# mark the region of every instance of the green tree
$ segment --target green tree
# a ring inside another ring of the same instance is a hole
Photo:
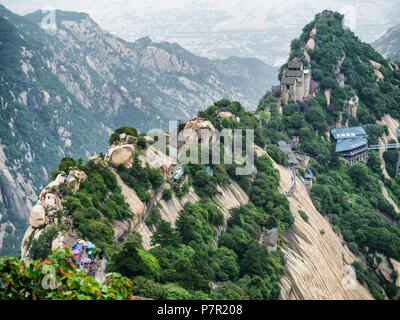
[[[340,167],[340,162],[339,157],[335,149],[336,149],[335,145],[333,143],[331,146],[330,160],[329,164],[329,168],[334,169],[336,169]]]
[[[225,247],[221,247],[217,249],[217,255],[220,268],[220,272],[218,273],[217,274],[217,280],[223,281],[232,280],[236,280],[239,274],[239,268],[237,260],[237,256],[234,252],[234,251],[229,249]]]
[[[166,201],[168,201],[172,199],[172,193],[171,189],[165,189],[163,193],[163,194],[162,198]]]
[[[147,277],[151,279],[158,279],[160,275],[161,269],[156,258],[138,247],[138,243],[134,241],[125,241],[120,251],[115,252],[112,256],[110,262],[107,266],[107,269],[114,272],[118,272],[126,276],[131,278],[137,276],[143,276]]]
[[[383,158],[385,162],[387,173],[393,178],[395,178],[397,166],[397,162],[398,160],[399,154],[397,150],[388,150],[383,153]]]
[[[269,254],[268,250],[265,246],[256,242],[252,242],[249,247],[244,254],[242,259],[240,261],[240,273],[243,275],[247,274],[250,275],[257,275],[261,277],[265,276],[267,272],[265,266],[269,264]]]
[[[355,185],[359,187],[365,185],[368,180],[369,173],[368,172],[368,168],[364,163],[360,162],[353,164],[349,169],[349,175],[352,180],[355,184]]]
[[[164,220],[161,220],[157,228],[156,232],[153,233],[151,243],[153,245],[160,245],[164,247],[171,245],[171,246],[175,246],[179,244],[180,240],[179,236],[176,231],[172,228],[170,223]]]
[[[74,159],[66,157],[62,159],[58,167],[59,172],[60,171],[63,171],[68,174],[69,174],[69,168],[77,165],[77,163]]]
[[[188,244],[191,241],[201,241],[201,231],[202,225],[201,221],[195,216],[190,213],[195,211],[193,210],[185,210],[181,211],[179,218],[176,222],[176,226],[184,244]]]
[[[149,171],[149,180],[152,185],[154,189],[161,187],[164,181],[164,177],[161,171],[161,169],[157,168],[150,168]]]
[[[29,254],[30,258],[36,260],[41,259],[43,260],[52,253],[51,248],[52,250],[52,242],[58,234],[58,229],[54,226],[52,227],[51,227],[46,231],[41,234],[38,239],[33,240],[29,249]]]
[[[59,249],[56,250],[43,261],[33,260],[29,262],[21,261],[12,257],[0,257],[0,283],[2,283],[2,288],[0,291],[0,300],[129,300],[133,299],[132,293],[132,285],[130,280],[118,274],[113,273],[107,275],[104,283],[101,287],[96,280],[82,271],[77,270],[74,262],[73,255],[69,252],[69,248]],[[53,274],[53,278],[48,276]],[[37,285],[43,283],[47,285]]]
[[[164,287],[167,292],[167,296],[166,299],[169,300],[189,300],[192,298],[191,297],[190,293],[186,290],[180,287],[173,284],[168,284],[164,286]]]
[[[174,263],[173,268],[175,272],[173,277],[174,281],[184,288],[190,290],[201,290],[206,293],[210,291],[209,285],[207,279],[194,267],[193,262],[186,258],[181,258]]]
[[[267,147],[267,151],[268,153],[274,161],[283,166],[288,166],[288,160],[285,154],[280,150],[278,146],[274,145],[268,145]]]
[[[135,295],[146,298],[157,300],[163,300],[167,299],[168,293],[167,289],[160,284],[153,281],[142,276],[137,276],[139,277],[135,277],[132,283],[133,285],[132,293]]]
[[[382,175],[381,160],[378,151],[376,151],[372,150],[374,151],[369,151],[368,156],[367,166],[371,169],[372,172],[379,175],[380,176]]]
[[[145,137],[140,136],[138,139],[137,144],[138,147],[143,150],[147,149],[147,143],[144,138]]]
[[[161,216],[160,209],[156,207],[153,207],[148,214],[145,221],[146,225],[150,227],[153,225],[158,226],[159,223],[161,219]]]

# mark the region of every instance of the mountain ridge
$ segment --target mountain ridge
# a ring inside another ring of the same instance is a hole
[[[372,43],[372,46],[380,53],[385,57],[393,61],[400,61],[400,24],[396,24],[387,30],[387,32],[381,37]]]

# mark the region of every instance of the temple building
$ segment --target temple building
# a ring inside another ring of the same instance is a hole
[[[335,151],[339,154],[339,156],[347,161],[351,164],[359,161],[366,162],[368,158],[368,135],[362,127],[352,127],[348,128],[337,128],[331,130],[331,137],[332,141],[336,143]]]
[[[278,142],[278,146],[281,150],[287,157],[288,159],[288,163],[290,168],[297,168],[301,165],[300,164],[294,153],[291,148],[292,147],[285,142],[286,141],[281,140],[279,141]]]
[[[302,61],[291,61],[285,69],[284,69],[281,80],[281,93],[283,97],[288,101],[290,100],[301,101],[307,97],[310,93],[311,75],[311,69],[304,69]]]

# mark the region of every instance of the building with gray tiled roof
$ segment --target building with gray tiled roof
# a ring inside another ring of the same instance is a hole
[[[335,151],[339,154],[339,156],[349,162],[350,164],[361,161],[366,162],[368,157],[368,135],[362,127],[352,127],[348,128],[336,128],[331,130],[331,136],[332,140],[336,143]]]
[[[292,150],[290,145],[288,145],[285,141],[281,140],[279,142],[278,140],[278,145],[282,152],[284,152],[288,159],[289,167],[298,167],[300,164]]]
[[[298,70],[302,69],[303,66],[301,61],[290,61],[287,68],[290,70]]]

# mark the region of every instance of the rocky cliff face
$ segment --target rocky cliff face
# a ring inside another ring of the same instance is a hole
[[[29,225],[24,236],[21,247],[21,259],[28,259],[30,247],[32,240],[36,239],[53,225],[62,223],[68,226],[73,226],[72,218],[64,209],[59,197],[59,187],[64,184],[70,185],[73,193],[78,191],[82,182],[87,179],[85,173],[77,170],[71,170],[66,180],[65,175],[61,173],[43,189],[36,204],[32,207],[29,219]],[[136,230],[142,237],[142,245],[145,250],[151,249],[151,238],[156,229],[154,225],[150,226],[146,225],[144,217],[148,213],[149,205],[142,202],[133,189],[127,186],[112,167],[122,164],[131,168],[135,151],[135,143],[129,143],[129,137],[119,136],[125,138],[125,142],[109,148],[106,154],[104,163],[108,163],[109,169],[115,176],[122,195],[129,206],[132,217],[127,219],[114,221],[112,226],[115,241],[119,241],[123,236],[127,236]],[[190,187],[189,192],[181,198],[175,195],[168,201],[162,199],[163,192],[152,192],[152,203],[158,202],[161,206],[160,213],[163,220],[170,222],[174,227],[179,215],[180,211],[184,209],[186,203],[195,203],[201,200],[195,192],[194,188]],[[217,186],[218,194],[214,197],[225,217],[225,226],[230,216],[230,209],[249,203],[249,197],[235,181],[230,183],[225,183]],[[164,175],[169,178],[171,161],[169,157],[149,145],[145,156],[141,156],[142,165],[149,165],[150,167],[164,169]],[[77,234],[72,229],[66,234],[59,234],[53,242],[53,249],[64,244],[71,246],[78,240]],[[169,184],[165,183],[160,189],[170,188]],[[56,212],[63,212],[60,218]]]
[[[287,230],[284,236],[286,248],[286,276],[281,279],[282,290],[281,299],[308,300],[360,300],[372,299],[370,292],[356,280],[355,273],[349,272],[351,263],[356,259],[342,240],[332,229],[329,221],[325,218],[315,209],[304,185],[300,182],[296,186],[293,196],[289,198],[291,210],[295,217],[295,224]],[[277,165],[276,166],[281,175],[281,186],[282,192],[287,192],[292,184],[289,170]],[[304,221],[298,210],[304,211],[308,217],[308,222]]]
[[[384,144],[388,144],[390,140],[394,140],[397,141],[397,130],[400,126],[400,122],[391,116],[387,114],[382,117],[382,120],[378,120],[376,124],[383,126],[387,126],[389,135],[384,134],[383,139],[379,139],[379,144],[383,145]],[[382,169],[383,173],[387,179],[391,179],[391,178],[387,172],[386,167],[385,161],[383,158],[383,154],[385,151],[385,149],[380,149],[379,152],[382,164]]]
[[[372,46],[380,53],[385,57],[393,61],[400,61],[400,25],[395,25],[389,29],[382,37],[372,43]]]
[[[57,11],[55,17],[56,29],[41,29],[42,22],[47,13],[38,11],[23,17],[13,14],[0,4],[0,106],[1,110],[0,125],[0,180],[1,202],[5,204],[8,217],[14,217],[11,222],[16,225],[17,216],[27,219],[30,209],[36,200],[35,190],[41,189],[46,183],[62,157],[87,158],[104,150],[105,142],[114,128],[125,125],[138,127],[143,131],[152,128],[166,127],[169,119],[184,119],[192,116],[197,111],[222,98],[237,99],[249,107],[254,106],[270,82],[267,67],[260,61],[248,59],[231,59],[215,62],[193,55],[176,44],[152,42],[149,38],[140,39],[132,44],[115,37],[103,30],[87,14]],[[12,234],[18,239],[13,241],[20,241],[22,234]]]
[[[243,205],[248,203],[249,199],[247,195],[235,181],[230,184],[223,184],[216,187],[220,194],[216,195],[216,199],[220,205],[219,207],[222,211],[226,222],[230,217],[230,209]],[[180,198],[174,195],[171,200],[167,201],[162,199],[158,199],[162,206],[160,210],[161,216],[163,220],[170,222],[173,227],[175,223],[179,216],[179,212],[184,209],[184,205],[187,203],[194,203],[200,200],[200,198],[195,192],[193,188],[191,187],[186,195]],[[143,242],[144,249],[148,250],[152,247],[150,243],[152,234],[157,229],[153,226],[149,228],[144,222],[140,222],[136,228],[137,231],[141,234]]]
[[[297,182],[293,196],[288,197],[291,210],[295,218],[295,223],[284,233],[286,264],[286,275],[280,279],[282,289],[280,298],[286,300],[338,300],[373,299],[367,288],[359,284],[350,265],[356,258],[344,243],[341,237],[333,231],[328,220],[315,209],[306,187],[300,179],[296,176]],[[279,191],[283,194],[288,194],[293,184],[290,171],[273,161],[275,168],[280,172],[280,182]],[[299,213],[301,209],[308,217],[308,223],[303,219]],[[256,151],[259,156],[267,153],[258,147]]]
[[[143,218],[148,211],[148,206],[140,201],[135,191],[127,186],[122,180],[117,173],[114,172],[117,178],[118,183],[122,190],[122,193],[130,207],[130,211],[135,215],[130,219],[115,222],[113,227],[115,239],[118,239],[136,230],[142,237],[142,245],[145,250],[151,249],[151,237],[156,230],[155,225],[147,226]],[[165,201],[162,197],[162,192],[153,195],[152,202],[161,204],[160,209],[161,218],[169,222],[174,226],[181,210],[183,210],[186,203],[195,203],[201,199],[195,192],[194,188],[190,187],[189,191],[186,195],[179,197],[174,194],[171,200]],[[230,209],[250,202],[247,193],[233,180],[230,184],[223,184],[216,186],[219,193],[215,197],[224,215],[225,224],[230,217]],[[116,166],[120,164],[130,167],[133,163],[134,149],[134,145],[128,143],[108,148],[105,158],[111,165]],[[146,156],[140,155],[139,159],[143,165],[147,164],[151,167],[161,169],[165,176],[170,177],[170,170],[172,161],[170,157],[164,154],[151,146],[148,146],[146,150]],[[123,141],[128,141],[130,137],[124,137],[122,134]],[[164,188],[170,188],[169,184],[165,184]],[[215,128],[208,121],[208,126]],[[188,124],[187,127],[196,129]]]
[[[184,205],[189,202],[190,203],[194,203],[200,200],[200,199],[194,191],[195,190],[191,187],[188,193],[184,196],[180,198],[174,195],[171,200],[167,201],[160,198],[156,199],[161,203],[162,207],[160,210],[161,216],[163,220],[170,222],[172,226],[175,226],[175,223],[179,215],[179,212],[184,209]],[[142,236],[142,245],[145,250],[152,248],[151,243],[151,237],[156,230],[155,226],[147,226],[143,221],[139,221],[141,222],[136,226],[135,230]]]
[[[60,174],[41,191],[37,203],[32,207],[29,218],[29,226],[24,235],[21,246],[21,259],[28,259],[30,246],[33,239],[38,239],[40,235],[54,225],[61,224],[72,226],[72,217],[67,215],[58,216],[58,212],[63,212],[64,210],[60,197],[59,191],[60,186],[68,183],[74,192],[78,191],[81,183],[85,181],[88,178],[84,172],[76,170],[71,170],[68,176]],[[61,235],[55,240],[55,242],[60,241]],[[73,237],[73,232],[69,231],[69,236]],[[64,236],[63,238],[68,238]]]

